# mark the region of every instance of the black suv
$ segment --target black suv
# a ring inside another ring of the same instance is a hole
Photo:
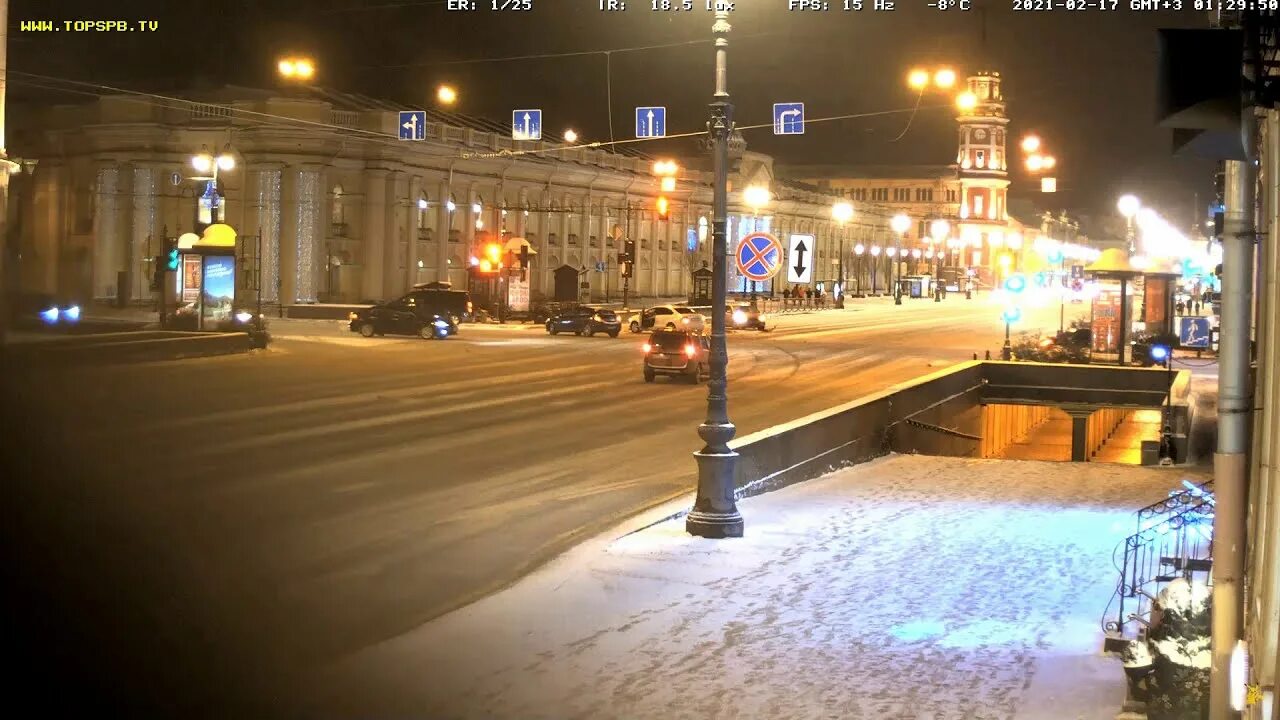
[[[426,339],[434,338],[441,339],[458,333],[458,319],[449,305],[435,300],[447,294],[436,291],[414,291],[396,300],[350,313],[350,330],[366,337],[389,334],[417,335]]]
[[[649,339],[644,345],[644,358],[643,377],[646,382],[653,382],[657,375],[680,377],[694,384],[710,378],[710,351],[709,336],[699,331],[677,330],[659,330],[652,333]]]

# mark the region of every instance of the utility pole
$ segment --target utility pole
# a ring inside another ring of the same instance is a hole
[[[1247,160],[1225,162],[1225,199],[1218,391],[1219,400],[1217,446],[1214,458],[1215,494],[1212,557],[1213,569],[1210,689],[1210,720],[1227,720],[1237,716],[1230,704],[1230,659],[1237,643],[1242,637],[1247,514],[1248,459],[1253,393],[1249,386],[1251,357],[1251,330],[1254,257],[1257,168],[1255,164],[1257,129],[1253,97],[1247,92],[1242,100],[1241,133]],[[1257,26],[1248,20],[1253,14],[1243,13],[1245,88],[1254,80],[1251,64],[1257,60]]]
[[[727,446],[737,431],[727,412],[727,353],[725,320],[727,283],[727,227],[728,141],[733,128],[732,116],[733,108],[727,88],[727,36],[731,29],[727,10],[716,9],[713,27],[715,54],[715,92],[710,107],[709,133],[713,141],[714,186],[713,193],[712,334],[706,419],[697,431],[705,446],[695,454],[698,466],[698,480],[695,504],[686,519],[686,531],[693,535],[710,538],[742,537],[745,525],[735,503],[735,473],[738,454]]]

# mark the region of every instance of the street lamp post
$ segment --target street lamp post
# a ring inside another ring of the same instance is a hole
[[[902,254],[901,260],[905,261],[906,257],[901,248],[903,239],[911,224],[910,218],[904,214],[897,214],[890,221],[891,228],[897,237],[897,249],[895,254]],[[902,301],[900,287],[900,278],[895,277],[894,292],[895,304],[901,305]],[[898,268],[897,261],[895,258],[895,272]]]
[[[872,257],[870,278],[871,280],[871,292],[872,296],[878,295],[877,273],[879,262],[879,258],[882,250],[879,245],[873,245],[869,251]]]
[[[1120,197],[1117,202],[1117,209],[1126,220],[1126,237],[1131,257],[1136,251],[1135,237],[1134,228],[1134,219],[1141,208],[1141,204],[1138,198],[1131,194],[1127,194]]]
[[[950,225],[945,219],[937,219],[930,224],[930,234],[935,244],[935,257],[934,302],[942,302],[941,274],[943,255],[945,251],[943,243],[950,233]]]
[[[192,165],[198,172],[211,174],[191,178],[190,179],[207,181],[206,189],[204,195],[197,199],[197,223],[207,225],[221,222],[220,212],[221,208],[220,196],[218,192],[218,180],[219,170],[229,171],[235,168],[235,160],[229,151],[225,150],[215,157],[204,147],[200,153],[192,157]],[[207,199],[209,206],[208,224],[200,221],[201,199]]]
[[[727,9],[716,9],[713,27],[715,42],[715,93],[710,108],[708,130],[713,142],[714,187],[713,192],[713,236],[712,327],[710,365],[706,420],[698,427],[698,434],[705,444],[695,455],[698,465],[698,482],[694,507],[686,518],[686,531],[695,536],[711,538],[742,537],[745,524],[736,506],[734,478],[738,454],[727,446],[737,432],[727,412],[727,353],[725,327],[727,252],[726,224],[727,220],[728,142],[732,127],[732,106],[727,88],[727,36],[730,30]]]
[[[861,279],[863,267],[863,255],[866,249],[860,242],[854,246],[853,251],[857,260],[855,266],[855,281],[856,295],[862,297],[861,286]]]
[[[1006,361],[1012,360],[1011,334],[1011,324],[1019,320],[1021,316],[1021,312],[1019,308],[1015,306],[1010,306],[1003,311],[1002,315],[1005,325],[1005,335],[1004,344],[1002,348],[1002,359]]]
[[[832,215],[839,228],[839,239],[838,272],[840,292],[836,300],[838,307],[843,307],[843,298],[846,293],[845,286],[846,286],[845,269],[843,249],[844,245],[845,225],[853,217],[854,211],[852,204],[847,202],[838,202],[832,206]]]

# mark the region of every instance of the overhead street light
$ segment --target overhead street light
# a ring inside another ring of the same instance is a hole
[[[914,69],[909,72],[907,80],[910,88],[918,90],[923,90],[929,85],[931,77],[929,71],[922,69]]]
[[[1040,149],[1041,141],[1039,137],[1035,135],[1027,135],[1021,141],[1020,146],[1023,152],[1030,153],[1035,153]]]
[[[947,89],[955,85],[957,77],[955,71],[949,68],[942,68],[935,72],[933,79],[935,85],[940,88]]]
[[[564,133],[563,137],[565,142],[571,144],[576,143],[578,139],[578,134],[572,129],[567,129]]]
[[[437,101],[441,104],[447,106],[452,106],[457,102],[458,94],[454,87],[448,85],[441,85],[437,88],[436,95]]]
[[[977,104],[977,96],[971,92],[967,91],[959,94],[956,98],[956,105],[959,110],[966,112],[973,110]]]
[[[1135,195],[1129,194],[1125,194],[1120,197],[1117,202],[1117,210],[1127,219],[1131,219],[1136,215],[1141,207],[1140,201]]]
[[[278,73],[283,79],[294,81],[306,81],[312,79],[315,73],[315,64],[311,59],[304,57],[287,57],[279,60],[277,66]]]

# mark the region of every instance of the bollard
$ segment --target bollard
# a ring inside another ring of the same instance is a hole
[[[976,361],[978,360],[978,355],[975,351],[973,354],[973,360]]]
[[[991,360],[991,353],[989,349],[985,351],[985,359],[987,360]]]

